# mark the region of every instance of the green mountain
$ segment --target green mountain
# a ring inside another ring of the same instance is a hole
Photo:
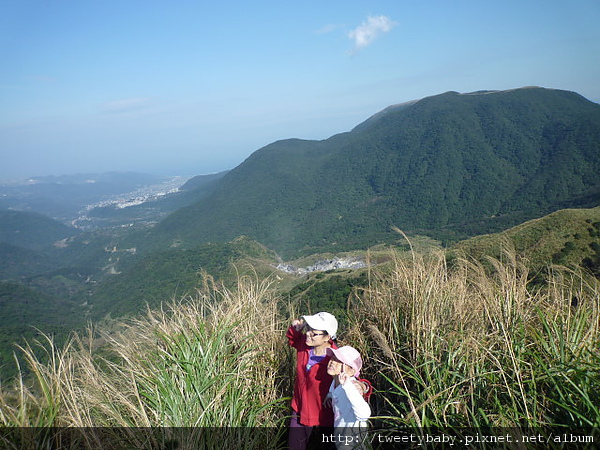
[[[36,250],[40,250],[53,244],[60,240],[76,235],[79,231],[41,214],[28,212],[14,211],[6,211],[0,210],[0,242],[28,249]]]
[[[209,191],[214,183],[216,181],[224,176],[228,171],[221,172],[210,174],[200,175],[193,177],[186,182],[179,190],[183,192],[197,192],[203,193]]]
[[[230,240],[240,235],[247,235],[287,257],[319,251],[358,248],[398,238],[390,227],[452,240],[501,229],[568,207],[591,207],[600,204],[600,106],[572,92],[539,88],[524,88],[507,91],[489,91],[466,94],[450,92],[386,109],[350,131],[322,141],[291,139],[273,143],[255,152],[244,162],[221,178],[210,195],[168,217],[152,230],[141,250],[177,245],[185,248],[205,242]]]
[[[277,257],[273,252],[262,245],[245,237],[240,237],[230,242],[224,243],[207,243],[191,249],[171,249],[154,253],[144,257],[125,267],[122,272],[116,272],[106,277],[91,291],[90,302],[92,318],[100,319],[109,314],[114,317],[137,314],[143,311],[146,306],[157,307],[162,303],[196,293],[195,289],[201,286],[203,271],[224,282],[232,282],[237,275],[249,267],[257,274],[260,267],[277,261]],[[272,269],[263,273],[266,277]]]
[[[39,215],[0,210],[0,280],[11,281],[4,285],[0,302],[0,335],[20,337],[26,330],[12,327],[17,320],[51,331],[79,327],[86,321],[138,313],[146,304],[155,305],[194,291],[201,279],[199,272],[204,271],[229,282],[238,270],[254,271],[261,276],[271,274],[292,299],[343,311],[346,291],[365,282],[361,273],[311,275],[304,279],[278,272],[271,266],[281,260],[317,254],[339,255],[343,251],[390,243],[404,246],[405,238],[390,229],[395,226],[410,234],[444,240],[446,244],[468,237],[505,230],[529,220],[521,226],[507,231],[501,239],[511,238],[516,249],[541,266],[550,262],[584,266],[600,274],[600,220],[597,207],[600,203],[600,106],[572,92],[535,88],[498,92],[448,93],[387,108],[351,130],[321,141],[289,140],[275,142],[253,153],[248,159],[230,172],[192,178],[175,195],[123,212],[104,208],[96,210],[107,226],[82,233]],[[495,238],[484,237],[464,244],[470,255],[485,254]],[[134,226],[108,226],[133,217],[143,219]],[[175,211],[153,227],[154,215],[171,211]]]
[[[53,259],[49,256],[37,251],[9,244],[0,241],[0,280],[17,279],[21,277],[36,275],[52,270],[55,266]]]

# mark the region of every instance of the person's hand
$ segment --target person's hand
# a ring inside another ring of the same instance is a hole
[[[366,384],[360,381],[356,380],[352,380],[352,384],[363,396],[368,390],[368,388],[366,388]]]
[[[344,385],[348,379],[349,377],[349,376],[346,372],[346,365],[344,364],[342,364],[342,368],[340,373],[338,376],[338,380],[341,385]]]
[[[305,324],[304,320],[302,319],[296,319],[292,321],[292,326],[297,330],[295,331],[300,331],[304,328]]]
[[[344,385],[348,379],[348,375],[346,373],[342,372],[338,375],[338,380],[341,385]]]

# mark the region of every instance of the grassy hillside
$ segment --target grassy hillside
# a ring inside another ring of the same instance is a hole
[[[258,243],[242,237],[228,243],[208,244],[187,250],[173,249],[139,258],[133,250],[117,247],[118,239],[111,242],[110,233],[97,231],[65,242],[65,248],[55,250],[53,254],[48,255],[0,243],[0,256],[4,250],[0,273],[5,282],[0,282],[0,331],[4,351],[0,364],[0,376],[14,374],[15,369],[12,358],[13,342],[22,342],[23,336],[30,338],[37,334],[36,328],[48,333],[59,334],[62,340],[71,330],[81,329],[89,320],[98,321],[108,316],[114,318],[139,314],[149,305],[155,308],[167,299],[195,293],[201,285],[202,274],[207,273],[231,286],[238,275],[249,272],[267,276],[275,270],[269,265],[277,261],[276,255]]]
[[[348,299],[349,324],[343,328],[341,344],[355,345],[364,357],[362,375],[373,382],[371,430],[383,436],[400,431],[432,436],[451,435],[463,438],[480,432],[487,436],[534,435],[548,438],[562,432],[595,437],[600,423],[600,374],[599,283],[578,272],[555,272],[544,287],[529,292],[526,268],[515,255],[494,263],[491,273],[473,261],[461,260],[449,267],[443,253],[396,255],[389,271],[374,271],[367,286],[352,291]],[[50,434],[39,428],[12,428],[5,436],[10,443],[34,442],[40,447],[50,447],[61,439],[78,439],[83,448],[95,448],[110,441],[116,448],[145,446],[214,448],[217,444],[234,447],[242,441],[247,448],[283,448],[294,373],[294,356],[285,342],[284,333],[292,317],[287,312],[285,300],[278,296],[268,280],[242,276],[233,291],[209,284],[195,297],[175,302],[126,324],[118,334],[107,335],[101,331],[63,346],[54,346],[51,340],[41,344],[54,358],[47,363],[36,359],[32,348],[25,351],[36,387],[23,383],[0,391],[0,424],[4,427],[69,427]],[[148,427],[176,427],[158,434]],[[576,308],[571,305],[573,295],[582,300]]]
[[[0,244],[0,275],[13,283],[5,285],[0,309],[0,328],[4,342],[21,337],[24,329],[12,327],[17,319],[59,334],[89,318],[97,321],[109,314],[114,318],[139,314],[149,304],[153,309],[168,300],[196,292],[206,271],[234,291],[239,276],[248,275],[274,280],[274,290],[286,300],[277,305],[281,314],[288,302],[311,311],[329,309],[336,312],[344,325],[352,322],[348,299],[358,290],[370,286],[373,271],[340,271],[296,277],[277,272],[272,266],[281,256],[288,260],[326,254],[337,255],[350,248],[364,254],[371,245],[383,243],[389,264],[377,268],[383,278],[395,271],[390,249],[410,250],[403,235],[392,230],[396,224],[412,236],[417,232],[451,242],[462,236],[506,228],[567,206],[598,206],[600,189],[600,107],[571,92],[540,89],[521,89],[516,91],[464,94],[448,93],[384,110],[355,129],[323,141],[288,140],[276,142],[254,153],[240,166],[224,175],[189,182],[186,202],[200,191],[203,199],[176,212],[149,231],[147,227],[106,229],[70,236],[61,234],[65,229],[36,216],[6,213],[5,240],[46,250],[44,254],[5,243]],[[499,235],[484,236],[459,244],[453,249],[478,259],[486,254],[503,261],[506,248],[513,248],[531,272],[529,279],[552,263],[585,268],[600,275],[599,208],[588,209],[567,209],[522,224]],[[52,244],[62,238],[58,248]]]
[[[192,296],[202,287],[202,281],[206,274],[230,289],[235,288],[238,277],[248,275],[273,280],[273,285],[279,294],[314,311],[328,309],[336,311],[344,321],[347,296],[353,288],[365,285],[369,268],[356,270],[346,269],[310,272],[303,275],[287,273],[276,268],[281,261],[275,253],[261,244],[243,236],[226,243],[209,243],[189,249],[172,249],[141,257],[122,266],[116,263],[114,273],[108,274],[90,289],[87,298],[91,308],[93,318],[99,319],[109,314],[114,318],[138,314],[148,306],[156,307],[167,299]],[[370,266],[381,265],[391,260],[395,250],[408,250],[408,246],[395,247],[380,246],[348,253],[320,253],[287,262],[302,269],[324,259],[355,257],[368,262]],[[419,249],[439,248],[439,244],[422,237],[416,237],[414,246]]]
[[[539,270],[549,264],[558,264],[573,267],[585,267],[593,271],[596,275],[600,274],[600,206],[592,209],[570,209],[558,211],[547,216],[527,222],[497,234],[479,236],[460,242],[452,247],[453,251],[460,252],[475,258],[481,258],[485,255],[499,258],[507,250],[513,249],[526,260],[531,270]]]
[[[397,236],[389,227],[397,226],[408,232],[419,231],[448,240],[486,232],[500,224],[505,228],[568,207],[596,207],[600,201],[600,106],[572,92],[533,88],[508,91],[461,94],[450,92],[384,111],[352,131],[322,141],[286,140],[273,143],[255,152],[243,163],[225,175],[210,196],[171,215],[155,228],[144,245],[170,245],[174,240],[186,246],[208,241],[227,241],[243,233],[265,244],[284,256],[367,247],[376,243],[393,241]]]

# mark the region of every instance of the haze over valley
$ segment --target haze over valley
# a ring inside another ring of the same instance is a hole
[[[178,191],[187,179],[179,176],[170,178],[130,173],[115,173],[111,174],[85,174],[55,177],[37,177],[0,183],[0,208],[5,209],[39,212],[78,228],[85,228],[91,226],[85,224],[91,219],[85,214],[97,208],[113,207],[119,209],[136,206],[149,201],[157,200],[164,196]]]

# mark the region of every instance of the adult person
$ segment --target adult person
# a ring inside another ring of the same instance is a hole
[[[286,334],[289,344],[296,349],[297,355],[296,376],[291,406],[292,410],[288,439],[288,445],[291,450],[302,450],[306,448],[314,427],[333,427],[333,411],[330,405],[323,405],[333,379],[326,371],[330,357],[327,353],[328,348],[338,349],[335,340],[338,329],[338,323],[336,317],[327,312],[320,312],[313,315],[305,315],[298,319],[293,320]],[[370,384],[364,380],[359,380],[358,385],[363,392],[370,391]]]

